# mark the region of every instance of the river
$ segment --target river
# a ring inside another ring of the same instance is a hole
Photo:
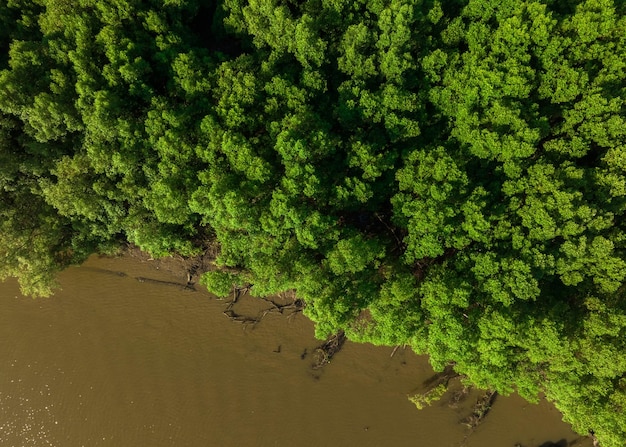
[[[15,281],[0,282],[0,446],[110,447],[211,446],[365,447],[369,446],[508,447],[537,447],[552,442],[587,447],[592,443],[575,435],[554,408],[545,401],[531,405],[516,396],[498,398],[485,422],[470,435],[460,423],[476,395],[470,395],[464,404],[451,408],[445,399],[420,412],[406,398],[433,374],[425,358],[403,349],[386,348],[348,343],[322,370],[312,370],[311,354],[320,342],[313,338],[312,323],[299,313],[289,317],[269,312],[258,325],[236,324],[223,315],[226,303],[201,290],[190,291],[166,282],[185,282],[171,271],[157,268],[158,264],[128,257],[114,258],[91,257],[83,266],[70,268],[60,275],[61,290],[48,299],[22,297]],[[238,304],[240,312],[257,312],[261,303],[245,296]],[[157,281],[140,281],[136,278],[149,278]]]

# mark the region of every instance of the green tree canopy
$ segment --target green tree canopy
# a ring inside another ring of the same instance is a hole
[[[390,345],[408,344],[418,353],[428,353],[436,369],[451,365],[475,384],[505,393],[516,391],[533,401],[541,392],[550,398],[579,433],[593,431],[604,446],[618,447],[626,437],[626,288],[626,4],[612,0],[457,0],[304,1],[272,0],[205,2],[194,0],[9,0],[0,5],[0,278],[17,275],[26,293],[49,294],[57,271],[96,252],[107,252],[128,241],[157,256],[192,255],[218,242],[217,266],[200,281],[215,294],[224,295],[234,286],[251,286],[252,294],[265,295],[295,289],[320,337],[342,330],[354,340]]]

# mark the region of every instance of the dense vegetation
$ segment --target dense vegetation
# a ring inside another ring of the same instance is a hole
[[[218,270],[205,274],[203,283],[218,295],[247,283],[258,296],[296,288],[321,337],[343,329],[352,339],[390,345],[408,344],[418,353],[428,353],[436,369],[451,364],[476,385],[506,393],[516,390],[531,401],[544,392],[579,433],[595,432],[604,447],[624,446],[626,430],[626,5],[619,0],[223,0],[2,0],[0,8],[0,277],[17,276],[26,294],[49,294],[57,271],[96,252],[109,252],[128,240],[156,256],[199,253],[212,241],[219,241]]]

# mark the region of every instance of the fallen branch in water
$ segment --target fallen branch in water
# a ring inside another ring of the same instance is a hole
[[[468,438],[483,421],[490,411],[495,401],[498,394],[495,390],[488,390],[479,398],[473,408],[472,414],[460,421],[461,423],[467,426],[469,430],[460,446],[465,446]]]
[[[340,331],[331,336],[322,344],[315,349],[314,354],[315,360],[312,365],[312,369],[316,370],[321,368],[328,364],[336,353],[340,351],[346,341],[346,337],[344,331]]]
[[[414,404],[417,409],[421,410],[430,405],[434,402],[438,401],[446,392],[447,388],[446,384],[442,383],[434,387],[423,393],[419,393],[412,395],[408,396],[408,400]]]
[[[461,421],[465,425],[473,431],[482,422],[489,412],[497,396],[497,391],[489,390],[484,393],[477,401],[473,408],[472,414]]]
[[[396,345],[391,354],[390,357],[391,359],[394,356],[398,349],[399,349],[400,345]]]

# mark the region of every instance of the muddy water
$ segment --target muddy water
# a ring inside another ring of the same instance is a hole
[[[0,283],[0,446],[114,447],[157,446],[397,446],[488,447],[538,446],[548,441],[590,447],[588,440],[574,442],[577,437],[546,402],[532,406],[515,397],[497,399],[488,420],[469,437],[458,421],[467,414],[467,404],[451,409],[444,401],[419,412],[405,397],[432,374],[426,360],[400,348],[391,358],[391,349],[349,343],[322,371],[312,371],[310,354],[319,343],[312,336],[312,324],[304,317],[269,314],[255,327],[233,323],[222,314],[225,304],[204,292],[185,291],[178,287],[152,281],[137,281],[137,277],[176,282],[182,279],[133,259],[91,259],[83,266],[70,269],[61,276],[62,289],[53,298],[34,300],[20,296],[15,282]],[[241,311],[255,312],[252,301],[238,303]]]

